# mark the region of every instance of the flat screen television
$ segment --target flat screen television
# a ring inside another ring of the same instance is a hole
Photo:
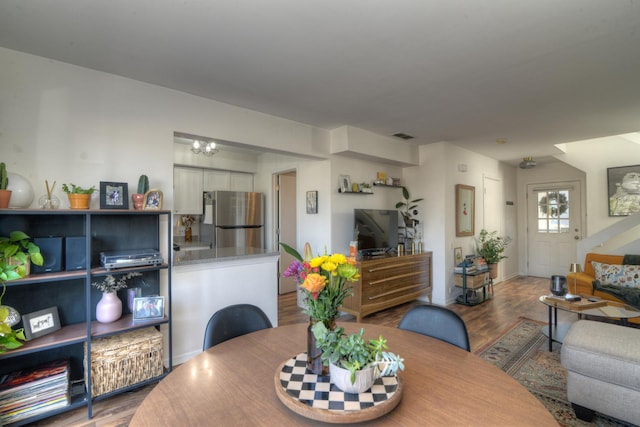
[[[358,250],[360,255],[365,256],[381,255],[391,250],[396,250],[398,243],[398,236],[399,214],[398,210],[368,209],[354,209],[355,229],[358,234]]]

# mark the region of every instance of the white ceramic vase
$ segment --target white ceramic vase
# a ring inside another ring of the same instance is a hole
[[[102,297],[98,302],[96,308],[96,320],[102,323],[110,323],[119,319],[122,314],[122,303],[115,292],[108,293],[104,291]]]
[[[351,371],[330,363],[330,382],[341,390],[347,393],[352,393],[356,394],[364,392],[371,388],[376,378],[376,369],[372,367],[357,371],[354,383],[351,382]]]

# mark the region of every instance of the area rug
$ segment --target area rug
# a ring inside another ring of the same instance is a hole
[[[556,419],[560,425],[569,427],[577,426],[627,427],[631,425],[602,414],[596,413],[596,417],[590,423],[577,419],[566,397],[566,372],[560,362],[560,344],[553,343],[552,352],[548,352],[548,338],[542,334],[541,329],[544,323],[521,317],[518,321],[493,342],[475,352],[482,358],[500,368],[527,388],[533,395],[537,397]]]

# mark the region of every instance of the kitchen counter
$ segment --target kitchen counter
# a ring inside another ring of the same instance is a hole
[[[220,248],[196,250],[184,250],[174,251],[173,258],[173,262],[174,266],[178,266],[198,264],[226,262],[236,260],[244,260],[253,258],[278,256],[280,253],[260,248],[242,247],[229,247],[227,248]]]

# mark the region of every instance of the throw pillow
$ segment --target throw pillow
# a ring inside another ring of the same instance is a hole
[[[615,265],[600,263],[595,261],[591,261],[595,271],[595,279],[599,281],[602,284],[618,286],[630,288],[640,288],[640,265]]]

